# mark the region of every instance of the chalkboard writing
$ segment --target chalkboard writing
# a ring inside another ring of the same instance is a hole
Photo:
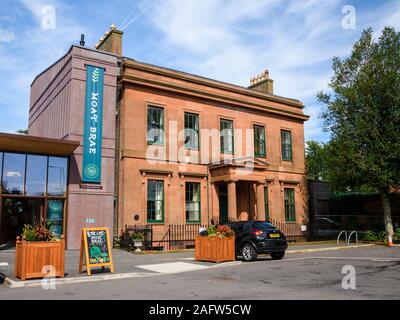
[[[109,235],[108,228],[83,228],[82,231],[82,239],[79,270],[82,272],[83,259],[83,255],[85,255],[86,266],[88,275],[92,274],[91,273],[90,267],[102,267],[109,266],[112,273],[114,272],[113,264],[112,259],[112,254],[110,244],[110,239]]]
[[[106,230],[87,230],[86,233],[87,240],[89,252],[89,263],[94,264],[109,263],[110,261],[108,244],[107,239],[107,234]]]

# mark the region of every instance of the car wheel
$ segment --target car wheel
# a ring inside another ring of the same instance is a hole
[[[284,257],[285,253],[286,252],[273,252],[275,253],[270,253],[271,258],[274,260],[280,260]]]
[[[257,253],[253,246],[250,244],[245,244],[242,248],[242,253],[241,251],[242,256],[245,261],[254,261],[257,257]]]

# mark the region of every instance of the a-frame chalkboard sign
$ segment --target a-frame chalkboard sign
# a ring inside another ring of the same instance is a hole
[[[95,268],[102,267],[103,271],[105,267],[109,267],[111,273],[114,273],[114,269],[112,255],[112,249],[110,240],[109,231],[107,227],[101,228],[82,228],[82,236],[80,254],[79,272],[82,273],[83,265],[83,256],[85,256],[85,262],[87,274],[91,276],[91,268]]]

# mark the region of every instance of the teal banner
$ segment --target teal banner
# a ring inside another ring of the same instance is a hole
[[[85,111],[84,122],[83,165],[82,182],[93,183],[101,183],[101,171],[102,149],[102,125],[103,103],[104,75],[104,70],[105,69],[87,65],[86,82]]]

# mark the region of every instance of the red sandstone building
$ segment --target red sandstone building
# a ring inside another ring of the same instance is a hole
[[[18,150],[11,150],[21,137],[11,135],[7,143],[0,138],[0,158],[23,152],[48,156],[63,149],[62,155],[68,160],[68,168],[61,172],[67,176],[65,192],[55,198],[62,201],[62,232],[66,235],[68,249],[79,248],[81,227],[107,226],[114,230],[115,237],[128,225],[152,225],[155,240],[160,239],[171,224],[181,225],[192,224],[196,225],[229,220],[271,219],[289,223],[308,223],[304,146],[304,122],[309,118],[303,112],[303,104],[296,100],[273,95],[273,83],[267,72],[253,79],[249,88],[242,87],[136,61],[122,56],[122,32],[112,28],[93,49],[73,45],[67,54],[37,77],[32,83],[29,116],[29,138],[42,144],[40,149],[26,151],[23,143]],[[88,79],[88,65],[102,71],[102,115],[97,119],[97,93],[88,92],[88,80],[96,82],[98,73]],[[49,176],[47,172],[47,186],[36,204],[45,218],[49,215]],[[14,196],[20,199],[32,199],[27,191],[31,183],[25,178],[21,192]],[[97,169],[85,163],[97,155]],[[11,199],[11,193],[2,192],[0,199]],[[12,169],[5,171],[3,166],[3,176],[11,175]],[[92,154],[85,160],[85,152]],[[4,217],[4,200],[1,213]],[[10,222],[3,218],[3,225]],[[26,154],[25,167],[29,163]],[[90,181],[94,175],[98,181]],[[47,147],[52,143],[60,146]]]

